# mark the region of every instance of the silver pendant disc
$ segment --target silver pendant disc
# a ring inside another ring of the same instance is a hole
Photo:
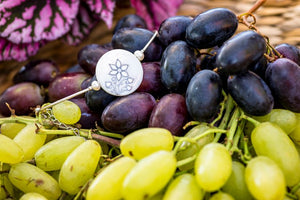
[[[109,51],[102,56],[99,60],[96,67],[96,77],[102,89],[108,93],[115,96],[124,96],[133,93],[140,85],[142,81],[143,77],[143,69],[141,63],[134,54],[126,50],[120,49],[115,49],[110,51]]]

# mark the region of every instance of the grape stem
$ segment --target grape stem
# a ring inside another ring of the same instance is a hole
[[[37,119],[35,118],[22,117],[14,115],[11,115],[13,116],[2,118],[0,118],[0,125],[4,124],[5,123],[20,123],[27,124],[36,123],[37,121]]]
[[[91,136],[93,140],[94,139],[98,141],[101,141],[113,146],[118,147],[119,147],[120,143],[120,140],[118,140],[105,136],[93,133],[83,132],[85,131],[79,130],[79,135],[86,138],[90,138],[88,137]],[[37,134],[41,134],[52,135],[50,134],[59,135],[75,135],[74,131],[72,130],[52,130],[46,129],[37,125],[38,129],[36,131]]]
[[[194,155],[189,157],[185,159],[181,160],[177,162],[177,168],[184,165],[194,161],[197,157],[197,154]]]
[[[219,114],[218,112],[218,117],[217,115],[216,119],[212,120],[214,121],[210,123],[211,126],[215,126],[216,123],[220,120],[223,115],[224,110],[225,108],[225,104],[227,101],[227,96],[225,92],[224,91],[223,89],[222,92],[222,93],[224,97],[224,100],[221,102],[220,106],[221,106]]]
[[[233,139],[238,126],[239,119],[240,115],[240,110],[237,106],[237,108],[235,108],[234,112],[230,121],[229,130],[227,136],[227,142],[226,146],[227,150],[230,150],[231,146],[232,148],[233,143]]]
[[[241,118],[242,118],[250,122],[256,127],[262,123],[258,121],[253,118],[246,115],[245,115],[243,111],[241,111],[242,113],[240,117]]]

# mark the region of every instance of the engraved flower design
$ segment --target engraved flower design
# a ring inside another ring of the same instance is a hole
[[[118,58],[115,63],[116,64],[108,64],[110,65],[111,71],[109,73],[110,75],[115,76],[116,76],[116,77],[119,82],[122,78],[123,77],[128,77],[128,71],[127,73],[128,65],[129,64],[122,64],[120,60]]]

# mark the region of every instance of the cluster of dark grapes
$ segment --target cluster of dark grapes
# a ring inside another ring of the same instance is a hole
[[[236,34],[239,21],[238,17],[228,9],[222,8],[215,8],[202,13],[195,17],[181,16],[171,17],[163,21],[158,31],[158,36],[145,51],[145,58],[142,63],[144,74],[142,83],[135,93],[124,97],[115,97],[102,90],[89,92],[71,100],[80,107],[82,114],[80,123],[83,128],[94,128],[97,123],[108,131],[125,134],[143,127],[162,127],[168,129],[175,135],[183,135],[183,125],[190,120],[210,122],[217,116],[224,95],[222,91],[231,95],[234,100],[245,113],[256,116],[266,115],[274,108],[284,108],[294,112],[300,112],[300,55],[298,47],[287,44],[281,44],[271,49],[264,37],[255,31],[249,30]],[[147,29],[146,23],[138,15],[127,15],[118,22],[113,32],[112,42],[104,45],[92,44],[83,47],[78,54],[78,64],[61,73],[58,67],[52,60],[40,60],[31,62],[24,66],[13,78],[15,84],[6,90],[0,97],[0,110],[2,115],[9,116],[12,110],[18,115],[25,115],[33,112],[33,108],[46,102],[52,102],[79,91],[88,87],[95,78],[95,67],[100,57],[111,49],[125,49],[131,52],[142,49],[152,36],[153,32]]]

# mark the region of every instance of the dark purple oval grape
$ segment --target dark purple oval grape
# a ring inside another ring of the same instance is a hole
[[[142,63],[143,71],[144,72],[143,77],[142,83],[136,91],[139,92],[145,92],[149,93],[155,97],[157,97],[161,96],[167,92],[166,88],[163,85],[161,81],[160,67],[160,63],[158,62],[144,62],[146,63]]]
[[[177,93],[184,93],[190,80],[196,71],[196,61],[197,61],[194,49],[189,46],[185,41],[175,41],[168,46],[165,50],[162,57],[161,62],[161,79],[163,84],[169,91]]]
[[[275,46],[275,50],[276,50],[284,57],[289,59],[293,61],[300,66],[300,49],[296,46],[290,44],[284,43],[282,44],[278,44],[280,45]]]
[[[163,21],[160,26],[158,32],[159,33],[158,38],[163,45],[167,46],[171,43],[178,40],[185,40],[186,29],[187,27],[191,22],[193,18],[188,16],[172,16],[174,17],[170,17]]]
[[[164,128],[169,130],[172,134],[177,136],[182,135],[183,131],[183,127],[187,121],[188,119],[188,114],[185,99],[182,95],[174,93],[170,94],[168,94],[162,97],[156,105],[155,105],[151,114],[148,126],[151,127],[159,127]]]
[[[228,77],[227,84],[227,88],[229,93],[234,100],[245,113],[256,116],[260,116],[268,114],[273,108],[274,104],[274,100],[271,91],[265,82],[257,75],[253,72],[250,71],[242,73],[236,75],[232,75]]]
[[[266,57],[264,55],[258,62],[250,66],[249,65],[249,70],[260,76],[264,81],[265,78],[265,72],[267,68],[268,65],[268,61]]]
[[[69,100],[71,101],[78,105],[81,111],[81,117],[78,123],[82,126],[80,127],[86,129],[96,128],[96,124],[99,125],[101,124],[101,115],[90,110],[86,103],[85,99],[83,98],[79,98],[75,99],[73,99]]]
[[[90,77],[90,75],[86,73],[74,72],[76,73],[65,73],[61,74],[54,79],[50,84],[48,88],[48,93],[49,101],[52,102],[70,95],[79,91],[82,90],[81,86],[83,81],[88,78]],[[83,97],[83,95],[79,95],[81,96],[75,97],[78,98]]]
[[[134,93],[127,96],[117,98],[108,105],[104,110],[102,114],[101,119],[103,127],[109,131],[119,133],[125,134],[130,132],[139,128],[146,127],[148,123],[152,110],[156,103],[154,97],[148,93]]]
[[[141,28],[135,28],[131,29],[121,29],[114,34],[112,38],[112,45],[114,49],[124,49],[129,51],[133,53],[137,50],[142,50],[144,47],[148,42],[153,35],[153,34],[154,33],[149,30]],[[146,50],[144,53],[145,56],[144,61],[158,61],[161,57],[162,51],[163,53],[163,48],[157,38],[150,44],[150,45]]]
[[[35,83],[39,85],[48,86],[51,81],[59,74],[59,69],[57,65],[54,61],[48,60],[35,60],[37,61],[32,61],[23,66],[18,72],[14,75],[13,80],[14,83],[27,82],[31,82]]]
[[[203,122],[207,122],[211,120],[218,113],[219,109],[219,105],[223,98],[222,95],[222,82],[220,76],[216,72],[209,70],[201,70],[194,75],[189,84],[186,93],[186,101],[187,109],[191,117],[195,120]]]
[[[281,105],[285,108],[294,112],[300,112],[300,66],[295,63],[289,59],[285,58],[280,58],[269,64],[266,73],[266,81],[270,88],[275,99],[275,101],[278,100]]]
[[[266,51],[266,43],[264,38],[259,34],[253,31],[244,31],[236,35],[232,38],[225,42],[223,46],[221,47],[216,59],[216,63],[218,71],[222,73],[231,74],[236,74],[248,70],[249,66],[250,66],[259,61]]]
[[[19,83],[12,86],[8,88],[1,94],[0,99],[0,113],[4,116],[10,116],[11,112],[10,111],[6,105],[7,102],[11,108],[15,110],[15,114],[20,115],[26,115],[32,113],[33,113],[35,107],[39,105],[41,106],[44,102],[44,96],[43,92],[39,86],[37,84],[29,82],[22,82],[24,83]]]
[[[101,45],[95,44],[91,44],[83,47],[79,52],[77,56],[77,61],[78,63],[85,71],[86,72],[94,76],[96,67],[98,61],[102,55],[109,51],[107,48]]]
[[[128,14],[121,18],[117,23],[113,31],[113,34],[119,30],[119,29],[126,28],[143,28],[147,29],[147,25],[144,19],[138,15],[134,14]]]
[[[101,89],[97,91],[93,90],[91,90],[85,93],[85,97],[86,103],[90,110],[91,110],[94,112],[95,112],[101,116],[102,113],[106,106],[115,99],[116,99],[116,96],[111,95],[104,91],[104,90]],[[96,80],[96,79],[95,75],[90,81],[91,82]]]
[[[188,44],[196,48],[203,49],[210,48],[218,45],[219,46],[228,39],[234,34],[236,30],[238,25],[238,21],[236,15],[231,11],[227,9],[223,8],[215,8],[199,14],[193,20],[188,26],[186,30],[186,40]]]

